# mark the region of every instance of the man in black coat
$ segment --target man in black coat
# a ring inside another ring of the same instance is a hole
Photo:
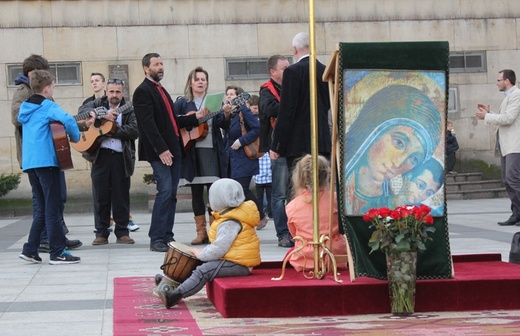
[[[282,83],[280,107],[271,145],[270,155],[272,160],[282,157],[286,158],[289,171],[292,172],[294,161],[303,155],[311,153],[311,142],[316,140],[311,138],[311,120],[309,72],[309,33],[300,32],[294,37],[292,43],[293,58],[298,61],[284,70]],[[331,147],[331,134],[329,126],[328,117],[330,106],[330,101],[327,83],[321,80],[326,66],[316,60],[317,90],[318,148],[318,153],[330,159]]]
[[[183,148],[182,140],[179,134],[179,128],[199,125],[198,119],[204,118],[207,114],[207,109],[193,114],[177,117],[173,111],[173,102],[170,96],[160,83],[164,73],[164,68],[161,56],[156,53],[149,53],[143,57],[142,64],[146,79],[135,89],[133,97],[133,104],[138,123],[139,135],[138,157],[140,161],[147,161],[151,164],[155,181],[157,185],[157,193],[153,208],[149,233],[151,251],[168,252],[168,242],[174,241],[173,229],[177,200],[176,195],[180,177]]]
[[[285,56],[279,55],[273,55],[268,60],[267,65],[270,76],[269,80],[261,86],[259,96],[260,139],[260,151],[268,152],[270,148],[273,130],[279,113],[281,85],[284,71],[289,66],[289,62]],[[287,165],[285,157],[281,157],[271,161],[272,179],[272,197],[271,204],[275,228],[278,241],[278,246],[285,247],[294,247],[294,242],[287,226],[287,217],[285,210],[287,187],[289,180]]]

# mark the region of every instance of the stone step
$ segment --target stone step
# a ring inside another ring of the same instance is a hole
[[[491,188],[493,189],[469,190],[460,191],[452,192],[446,192],[446,198],[450,200],[463,200],[476,199],[499,198],[507,198],[508,196],[507,192],[506,192],[505,188]]]
[[[445,175],[446,179],[446,183],[448,184],[452,182],[462,182],[477,181],[481,181],[482,179],[482,173],[478,172],[474,172],[476,173],[467,173],[447,174]]]
[[[501,198],[508,197],[505,187],[503,185],[501,180],[483,180],[482,177],[483,174],[479,172],[473,173],[465,173],[449,174],[445,176],[446,180],[445,190],[446,188],[446,198],[452,200],[476,199],[495,198]]]
[[[503,188],[502,181],[500,180],[478,180],[480,181],[457,182],[452,182],[446,183],[446,192],[468,191],[475,190],[475,191],[485,189],[498,189]]]

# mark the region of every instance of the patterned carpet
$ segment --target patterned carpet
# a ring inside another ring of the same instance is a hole
[[[134,278],[115,278],[114,311],[114,335],[288,335],[357,335],[380,336],[400,335],[404,336],[419,335],[520,335],[520,311],[503,311],[423,313],[417,313],[409,317],[395,317],[390,314],[322,317],[308,317],[275,319],[267,318],[223,318],[213,305],[207,298],[204,290],[192,297],[185,299],[175,308],[166,311],[159,299],[152,295],[153,277],[138,277]],[[127,283],[130,287],[121,285],[121,281]],[[276,309],[276,302],[273,302],[273,309]],[[127,295],[120,295],[123,290]],[[315,302],[308,303],[318,306]],[[129,304],[128,299],[135,304]],[[127,302],[122,305],[122,300]]]

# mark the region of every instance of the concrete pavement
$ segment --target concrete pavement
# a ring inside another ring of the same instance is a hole
[[[30,264],[18,258],[28,233],[31,222],[30,216],[6,218],[0,218],[0,334],[4,336],[17,335],[83,335],[102,336],[112,335],[113,278],[117,277],[151,275],[162,272],[159,268],[163,261],[164,254],[149,251],[149,240],[147,234],[151,215],[148,211],[132,212],[134,221],[141,229],[130,234],[137,242],[133,246],[116,244],[114,234],[109,237],[110,244],[102,246],[92,246],[93,235],[93,217],[91,213],[67,214],[65,219],[70,230],[69,239],[81,239],[84,246],[71,252],[82,258],[80,264],[66,265],[48,265],[49,256],[42,253],[43,264]],[[448,200],[448,220],[450,231],[451,254],[501,253],[503,261],[508,261],[512,236],[520,227],[514,226],[500,227],[496,223],[509,217],[509,199],[459,200]],[[266,228],[258,232],[261,242],[261,254],[264,261],[281,260],[288,249],[278,247],[273,223],[270,219]],[[196,236],[192,213],[178,213],[175,226],[175,237],[177,241],[187,244]]]

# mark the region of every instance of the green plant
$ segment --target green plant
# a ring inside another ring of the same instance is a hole
[[[393,211],[386,207],[375,209],[371,209],[363,216],[363,220],[372,223],[370,227],[376,228],[375,229],[368,243],[371,248],[371,252],[381,249],[385,254],[406,251],[422,251],[426,250],[425,242],[431,238],[427,234],[435,232],[434,221],[430,213],[431,208],[423,204],[419,206],[414,206],[410,205],[397,207]]]
[[[153,176],[153,174],[144,174],[143,177],[143,182],[148,185],[152,184],[156,184],[156,182]]]
[[[2,174],[0,177],[0,197],[4,196],[5,195],[11,190],[13,190],[17,188],[20,182],[20,179],[21,175],[19,172],[18,174],[14,174],[6,175]]]

